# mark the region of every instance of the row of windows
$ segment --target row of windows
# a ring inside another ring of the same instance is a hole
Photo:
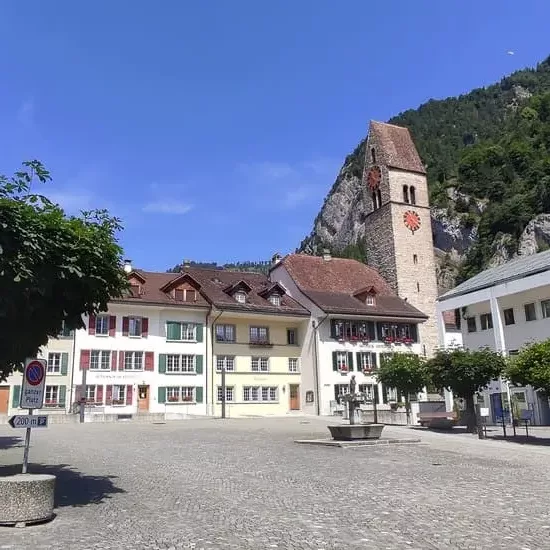
[[[247,402],[278,402],[278,386],[244,386],[242,389],[242,401]],[[234,386],[225,386],[226,394],[226,402],[235,402],[235,390]],[[223,400],[223,387],[219,386],[217,388],[217,401],[220,402]]]
[[[226,372],[235,372],[235,356],[222,356],[218,355],[216,358],[216,371],[221,372],[224,368]],[[252,372],[270,372],[270,357],[251,357],[251,362],[250,364]],[[288,372],[294,373],[299,372],[299,358],[287,358]]]
[[[537,312],[537,305],[534,301],[530,303],[524,304],[523,309],[525,321],[528,322],[535,321],[539,318]],[[480,315],[480,330],[489,330],[493,328],[493,321],[491,313],[485,313]],[[507,308],[503,310],[504,325],[508,326],[516,324],[514,308]],[[540,314],[542,319],[550,318],[550,300],[544,300],[540,302]],[[468,332],[477,332],[477,322],[475,316],[467,317],[467,328]]]
[[[215,327],[215,336],[216,342],[232,343],[236,343],[236,325],[230,324],[217,324]],[[269,327],[263,326],[249,326],[249,343],[270,343],[270,336]],[[286,343],[289,345],[298,345],[298,336],[296,328],[288,328],[286,331]]]
[[[380,402],[379,393],[377,384],[358,384],[357,389],[358,392],[366,394],[366,399],[370,401],[374,400],[378,403]],[[392,401],[396,401],[398,397],[398,391],[394,388],[389,388],[382,384],[382,402],[385,404]],[[336,401],[340,401],[341,397],[349,393],[349,384],[334,384],[334,393]]]
[[[333,371],[337,371],[344,372],[357,370],[359,372],[376,370],[380,364],[393,355],[392,353],[382,353],[378,354],[374,352],[360,352],[334,351],[332,355],[333,367]]]
[[[331,321],[331,337],[339,340],[362,341],[367,341],[376,340],[393,342],[414,343],[418,341],[418,333],[416,324],[400,323],[394,323],[354,320],[338,320],[336,319]]]

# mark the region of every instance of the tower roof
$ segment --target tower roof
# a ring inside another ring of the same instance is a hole
[[[427,173],[423,165],[417,151],[408,128],[375,121],[370,121],[369,138],[373,139],[377,146],[377,152],[381,163],[393,168],[424,174]]]

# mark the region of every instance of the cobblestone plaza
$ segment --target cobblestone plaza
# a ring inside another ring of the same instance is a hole
[[[28,550],[49,549],[117,549],[126,550],[181,549],[342,549],[346,548],[413,549],[477,548],[484,549],[534,549],[550,547],[549,448],[496,441],[480,441],[469,435],[445,435],[387,426],[384,436],[421,436],[422,444],[345,449],[294,444],[295,439],[327,437],[327,418],[289,418],[221,420],[209,419],[159,424],[120,423],[116,424],[53,425],[45,430],[33,430],[29,472],[51,472],[57,474],[56,517],[51,523],[22,529],[0,528],[0,549]],[[0,426],[0,475],[19,472],[23,453],[21,438],[25,431]]]

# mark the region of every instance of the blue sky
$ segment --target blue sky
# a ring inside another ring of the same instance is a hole
[[[368,119],[383,120],[432,98],[443,98],[494,82],[513,70],[535,64],[550,54],[547,37],[550,3],[545,0],[515,1],[448,1],[432,0],[369,2],[362,0],[280,0],[273,2],[250,0],[77,1],[5,0],[0,3],[0,128],[0,173],[12,173],[23,159],[38,158],[47,165],[56,180],[45,192],[71,212],[104,207],[123,219],[125,229],[121,237],[126,256],[142,268],[163,270],[186,258],[217,262],[268,259],[274,251],[291,252],[307,233],[344,159],[366,133]]]

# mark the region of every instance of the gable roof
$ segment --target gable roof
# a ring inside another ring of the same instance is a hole
[[[439,297],[439,301],[441,302],[454,297],[471,293],[480,290],[488,288],[507,282],[528,277],[542,272],[550,270],[550,250],[531,255],[523,256],[496,267],[488,269],[469,279]]]
[[[394,293],[389,285],[376,270],[355,260],[338,258],[325,259],[321,257],[299,254],[291,254],[280,260],[282,264],[301,292],[326,313],[356,314],[367,315],[427,319],[426,315]],[[376,301],[374,306],[368,306],[356,297],[357,291],[372,289],[376,294]]]
[[[379,158],[379,162],[389,167],[425,174],[426,170],[422,163],[408,128],[375,121],[371,121],[369,131],[369,139],[373,139],[377,146],[377,153]]]

